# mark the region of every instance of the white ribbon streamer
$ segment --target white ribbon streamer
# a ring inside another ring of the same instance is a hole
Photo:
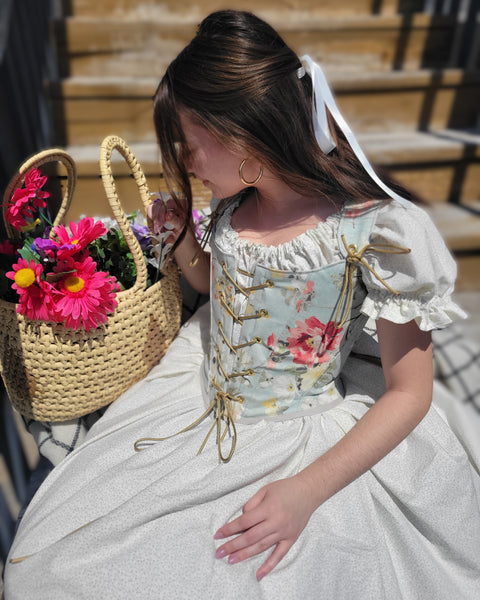
[[[311,59],[310,55],[303,55],[300,60],[312,79],[312,112],[315,134],[317,142],[322,151],[328,155],[336,146],[328,125],[326,109],[327,108],[344,134],[353,151],[367,173],[376,184],[392,198],[404,204],[409,202],[407,200],[395,192],[381,180],[374,170],[337,106],[330,88],[321,67]]]

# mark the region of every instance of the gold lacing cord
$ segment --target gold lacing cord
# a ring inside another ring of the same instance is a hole
[[[100,518],[95,518],[97,519],[92,520],[70,532],[62,537],[59,541],[61,541],[83,529],[97,521]],[[20,557],[13,558],[9,560],[9,564],[17,564],[23,562],[38,553],[40,551],[37,551],[29,555],[25,555]]]
[[[267,310],[265,309],[260,309],[260,311],[251,315],[244,315],[238,316],[238,320],[243,323],[243,321],[253,319],[265,318],[269,318],[269,314]]]
[[[218,345],[216,348],[216,352],[218,365],[225,379],[228,381],[230,378],[229,374],[226,371],[221,360]]]
[[[220,291],[219,296],[219,301],[222,306],[227,313],[238,323],[242,323],[246,320],[252,319],[267,318],[269,317],[269,313],[266,309],[262,309],[258,312],[251,315],[237,315],[229,305],[226,300],[224,293]]]
[[[260,284],[255,286],[253,286],[246,288],[245,289],[250,293],[254,291],[266,288],[273,288],[274,284],[272,280],[268,279],[264,284]]]
[[[237,272],[248,277],[253,278],[254,276],[254,274],[250,273],[249,272],[238,267],[236,268]]]
[[[203,450],[215,426],[217,430],[217,447],[220,460],[225,463],[229,461],[233,455],[236,447],[237,439],[237,434],[235,426],[232,402],[235,401],[243,404],[245,400],[242,396],[234,396],[222,390],[213,379],[212,383],[217,390],[212,401],[204,413],[191,424],[176,433],[169,436],[158,438],[141,438],[136,441],[134,445],[135,451],[139,452],[152,443],[164,441],[186,432],[192,429],[196,426],[212,412],[215,411],[215,418],[208,432],[197,453],[198,456]],[[232,433],[232,441],[230,450],[226,458],[223,454],[221,445],[230,429]],[[222,433],[222,420],[226,422]]]
[[[237,282],[228,271],[227,267],[225,262],[222,262],[222,267],[224,272],[227,277],[237,290],[241,293],[246,297],[249,297],[250,293],[261,289],[274,287],[274,282],[268,278],[265,283],[256,285],[257,286],[244,287],[240,286]],[[242,273],[248,276],[253,277],[251,274],[244,272]],[[239,272],[243,272],[238,269],[237,270]]]
[[[252,340],[241,344],[236,345],[232,345],[228,339],[224,331],[222,324],[220,320],[218,320],[218,327],[221,334],[225,342],[232,352],[236,354],[238,349],[250,346],[256,344],[262,343],[263,339],[256,335]]]
[[[235,321],[240,322],[241,322],[238,316],[236,315],[227,302],[225,296],[223,292],[219,292],[219,301],[221,305],[224,309]]]
[[[250,368],[243,371],[235,372],[231,373],[227,373],[221,359],[220,355],[220,351],[217,345],[216,352],[218,365],[225,379],[229,382],[231,378],[240,377],[251,376],[255,374],[254,370]]]
[[[364,254],[369,251],[392,254],[405,254],[410,253],[411,249],[393,244],[367,244],[360,251],[355,243],[348,245],[343,234],[341,238],[347,252],[346,265],[343,287],[333,321],[336,328],[339,329],[344,325],[348,318],[351,309],[353,298],[353,276],[355,269],[360,262],[391,292],[395,295],[401,294],[386,283],[387,282],[379,275],[375,271],[367,262],[364,258]]]
[[[225,274],[230,281],[240,293],[242,293],[245,297],[249,297],[249,292],[237,283],[235,279],[231,276],[226,267],[226,263],[222,261],[222,267]]]

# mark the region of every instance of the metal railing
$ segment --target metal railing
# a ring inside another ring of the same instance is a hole
[[[480,0],[425,0],[424,5],[424,12],[434,15],[450,16],[455,17],[456,23],[455,31],[450,53],[450,61],[447,67],[458,68],[462,68],[471,70],[480,68]]]
[[[4,190],[19,165],[30,155],[53,144],[53,128],[44,84],[56,74],[56,61],[50,37],[50,23],[56,6],[53,0],[0,0],[0,193],[3,197]],[[0,454],[5,464],[18,504],[23,505],[27,499],[27,481],[31,473],[21,446],[11,408],[2,382],[0,382]],[[0,562],[5,559],[14,531],[16,515],[12,513],[0,485]]]
[[[50,36],[50,22],[55,6],[54,0],[0,0],[0,190],[1,194],[18,166],[25,158],[39,150],[50,145],[53,139],[53,130],[47,98],[44,87],[45,81],[53,76],[56,68],[56,62]]]

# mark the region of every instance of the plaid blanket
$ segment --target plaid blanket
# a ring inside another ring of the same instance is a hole
[[[102,416],[106,409],[104,408],[80,418],[68,421],[56,423],[35,421],[31,419],[24,419],[27,430],[31,433],[37,445],[40,454],[47,459],[55,466],[64,458],[83,442],[88,431],[98,419]]]
[[[479,412],[479,424],[480,422],[480,346],[476,341],[465,336],[462,330],[455,324],[443,330],[434,331],[432,335],[433,339],[435,376],[440,381],[450,390],[457,400],[463,403],[472,403]],[[480,425],[479,427],[479,438],[480,436]]]

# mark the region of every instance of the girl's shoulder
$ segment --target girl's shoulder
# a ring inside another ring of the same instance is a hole
[[[403,239],[406,244],[412,246],[412,251],[416,248],[428,246],[433,250],[446,247],[441,235],[425,207],[413,202],[407,201],[400,202],[394,199],[386,199],[378,203],[372,234],[374,238],[380,236],[387,238],[393,243],[398,243]]]
[[[409,202],[400,202],[396,200],[386,200],[379,203],[370,239],[370,249],[364,254],[369,267],[362,268],[362,278],[368,290],[368,294],[363,307],[363,312],[374,319],[383,318],[397,322],[407,322],[414,318],[423,330],[447,326],[453,319],[463,317],[464,313],[452,302],[451,298],[457,273],[456,264],[450,251],[428,213],[419,205]],[[383,251],[386,247],[398,247],[408,252],[395,252]]]

